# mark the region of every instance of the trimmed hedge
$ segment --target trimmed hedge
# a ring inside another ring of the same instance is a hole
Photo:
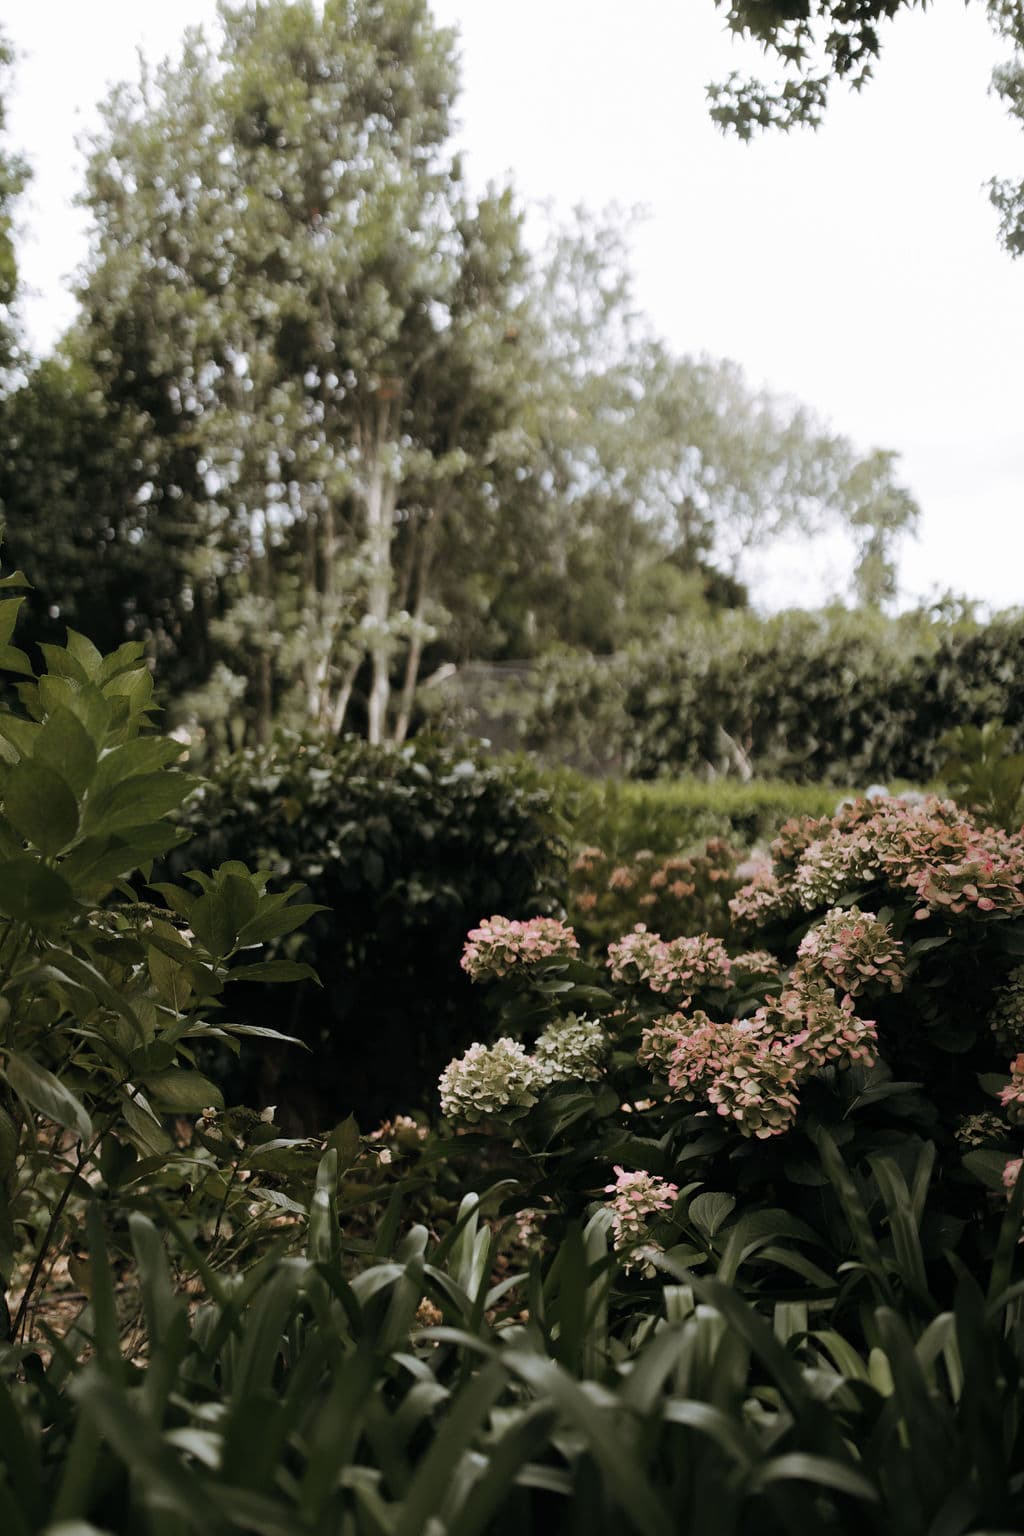
[[[985,625],[932,623],[915,614],[894,620],[842,611],[792,612],[761,621],[747,614],[726,614],[713,626],[697,626],[671,643],[614,658],[562,657],[545,661],[505,696],[522,745],[549,759],[641,779],[697,773],[749,773],[801,783],[927,782],[940,771],[944,756],[940,738],[952,727],[1001,719],[1010,729],[1014,748],[1024,748],[1024,615],[1003,615]]]
[[[626,858],[645,848],[658,855],[687,851],[711,838],[723,838],[743,852],[774,837],[784,822],[794,816],[831,816],[845,791],[832,785],[801,785],[778,780],[702,780],[691,777],[638,782],[614,779],[594,781],[564,770],[549,777],[571,827],[574,846],[596,846],[611,857]]]
[[[498,910],[521,918],[553,911],[566,899],[566,859],[552,796],[526,767],[488,765],[429,743],[399,749],[371,747],[362,742],[287,738],[272,747],[245,751],[224,762],[190,801],[183,816],[193,835],[186,849],[167,860],[164,875],[242,858],[280,878],[303,882],[311,900],[326,906],[299,934],[275,942],[273,952],[311,963],[323,983],[276,989],[237,987],[232,1014],[246,1024],[268,1025],[299,1037],[314,1054],[291,1048],[265,1051],[257,1082],[225,1060],[228,1092],[242,1102],[277,1102],[290,1126],[312,1131],[354,1111],[363,1125],[430,1101],[443,1063],[479,1035],[479,1004],[458,964],[466,931],[482,917]]]

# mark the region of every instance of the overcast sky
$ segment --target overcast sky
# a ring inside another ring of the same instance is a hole
[[[469,175],[476,185],[510,173],[525,199],[646,209],[633,226],[634,268],[638,300],[677,350],[735,357],[753,380],[804,400],[860,445],[894,448],[923,510],[921,538],[904,553],[900,574],[907,599],[949,589],[1002,606],[1024,603],[1024,269],[1001,253],[984,183],[993,175],[1024,176],[1024,137],[987,90],[991,69],[1007,52],[989,30],[981,6],[943,0],[884,29],[887,45],[876,79],[860,96],[837,96],[824,129],[743,144],[723,138],[707,120],[703,86],[761,58],[731,42],[710,0],[706,0],[514,0],[433,0],[438,19],[461,30],[464,86],[459,113]],[[35,182],[24,212],[22,271],[33,292],[26,311],[36,349],[47,351],[73,312],[64,279],[84,253],[84,219],[69,205],[82,180],[75,143],[110,81],[136,74],[136,48],[153,58],[174,50],[185,26],[214,18],[215,0],[5,0],[2,24],[21,53],[9,135],[34,164]],[[814,601],[843,582],[842,552],[836,547],[777,555],[769,571],[772,602]]]

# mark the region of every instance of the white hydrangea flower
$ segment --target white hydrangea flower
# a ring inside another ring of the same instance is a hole
[[[598,1021],[570,1015],[566,1019],[553,1022],[539,1037],[535,1047],[534,1060],[539,1080],[545,1083],[581,1080],[596,1080],[602,1076],[609,1049],[609,1043]]]
[[[453,1059],[438,1079],[442,1114],[452,1119],[472,1124],[510,1107],[529,1107],[537,1101],[533,1090],[539,1083],[537,1068],[520,1043],[508,1037],[501,1037],[490,1047],[474,1042],[461,1058]]]

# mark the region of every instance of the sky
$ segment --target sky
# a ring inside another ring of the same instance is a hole
[[[887,447],[901,454],[901,473],[922,506],[920,537],[903,550],[899,575],[905,604],[950,591],[999,607],[1024,604],[1024,270],[1000,251],[985,184],[994,175],[1021,178],[1024,136],[988,89],[992,67],[1007,55],[978,5],[942,0],[883,29],[886,46],[874,81],[859,95],[838,94],[820,131],[766,136],[746,145],[723,136],[707,118],[704,88],[709,81],[766,67],[758,50],[733,42],[708,0],[485,0],[432,0],[437,20],[460,31],[464,89],[457,112],[468,175],[475,187],[509,175],[523,198],[565,213],[577,204],[624,209],[631,231],[636,296],[656,328],[678,352],[732,357],[753,382],[800,399],[863,448]],[[34,166],[35,180],[23,211],[22,272],[31,294],[25,307],[31,343],[45,353],[74,313],[66,279],[85,254],[85,217],[71,205],[83,177],[75,140],[95,122],[95,105],[112,82],[137,74],[137,49],[154,59],[175,50],[186,25],[212,23],[216,0],[4,0],[1,23],[21,54],[8,134]],[[816,548],[793,544],[751,571],[768,606],[814,602],[841,588],[848,574],[844,545],[826,541]]]

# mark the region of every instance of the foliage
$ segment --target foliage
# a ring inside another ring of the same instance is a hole
[[[179,722],[199,722],[223,749],[268,738],[275,723],[403,741],[425,708],[420,681],[467,657],[523,658],[563,643],[609,653],[674,621],[746,603],[740,563],[753,542],[840,526],[854,539],[857,595],[880,604],[891,586],[894,545],[918,515],[889,451],[861,452],[802,405],[751,385],[734,362],[673,355],[636,313],[622,223],[581,216],[532,255],[511,189],[469,197],[449,133],[458,77],[452,35],[432,22],[424,0],[273,3],[222,8],[219,39],[190,32],[180,58],[113,92],[93,142],[83,200],[92,217],[92,245],[80,279],[78,316],[57,357],[31,370],[13,398],[0,479],[12,547],[27,566],[48,555],[33,613],[42,639],[61,617],[99,643],[145,637]]]
[[[115,650],[125,640],[145,642],[148,653],[158,661],[162,689],[176,695],[190,687],[202,662],[203,615],[181,600],[181,569],[192,530],[144,489],[155,473],[145,432],[111,410],[100,381],[85,364],[63,355],[39,363],[5,401],[3,441],[0,445],[0,498],[8,557],[37,578],[22,613],[22,629],[33,640],[59,644],[68,625],[85,634],[103,652]]]
[[[950,754],[942,766],[942,777],[957,800],[977,814],[1009,831],[1019,828],[1024,820],[1024,754],[1010,751],[1011,732],[998,722],[990,721],[980,727],[963,726],[946,734],[939,743]]]
[[[992,23],[1001,37],[1010,44],[1014,51],[1010,59],[993,72],[992,89],[1004,100],[1010,115],[1024,123],[1024,12],[1018,0],[988,0],[988,11]],[[1000,235],[1003,245],[1012,256],[1018,257],[1024,254],[1024,182],[1003,178],[994,178],[990,189],[993,203],[1000,215]]]
[[[871,77],[881,50],[880,29],[902,11],[925,5],[925,0],[820,0],[812,5],[783,0],[714,0],[724,11],[731,31],[755,38],[783,69],[784,78],[771,84],[732,73],[727,81],[708,87],[711,117],[722,127],[748,140],[758,129],[821,125],[832,85],[837,81],[859,91]],[[1024,11],[1019,0],[985,0],[992,28],[1015,49],[1011,60],[993,71],[992,89],[1004,99],[1013,117],[1021,118],[1024,71]],[[1024,183],[994,177],[991,186],[991,199],[1001,216],[1000,236],[1005,249],[1014,257],[1024,252]]]
[[[983,827],[948,803],[919,798],[852,802],[834,817],[787,822],[771,848],[775,868],[762,870],[732,901],[731,959],[719,940],[704,935],[667,939],[642,925],[609,946],[606,966],[588,965],[568,952],[546,960],[522,937],[516,962],[491,967],[492,1034],[527,1045],[513,1093],[502,1097],[498,1057],[489,1073],[480,1057],[472,1062],[474,1080],[486,1078],[489,1108],[452,1146],[451,1156],[489,1157],[496,1172],[519,1181],[520,1199],[542,1210],[554,1236],[583,1210],[617,1164],[669,1181],[682,1192],[673,1216],[661,1223],[657,1238],[692,1265],[741,1251],[747,1231],[764,1230],[746,1254],[756,1269],[749,1282],[762,1295],[791,1294],[799,1276],[812,1298],[841,1298],[858,1237],[851,1191],[883,1154],[893,1158],[918,1204],[924,1247],[919,1287],[942,1285],[943,1253],[953,1248],[977,1271],[995,1243],[987,1186],[1002,1193],[1004,1173],[1013,1163],[1024,1075],[1019,953],[1024,949],[1024,837]],[[604,1071],[556,1081],[530,1064],[530,1045],[564,1020],[596,1020],[604,1036]],[[447,1068],[444,1102],[460,1121],[463,1059]],[[464,963],[479,982],[485,973],[471,935]],[[850,1182],[836,1172],[837,1145],[851,1167]],[[711,1201],[719,1213],[709,1233],[700,1212]]]
[[[725,84],[709,87],[712,118],[747,140],[757,128],[778,127],[787,130],[799,124],[820,125],[827,102],[829,90],[836,79],[858,91],[870,78],[880,51],[879,24],[891,20],[901,9],[914,7],[919,0],[858,0],[854,5],[842,0],[821,0],[813,5],[781,0],[714,0],[726,13],[727,24],[734,33],[753,36],[789,72],[784,85],[772,87],[733,74]]]
[[[17,329],[12,308],[17,296],[18,276],[14,243],[14,206],[29,177],[27,162],[4,146],[0,150],[0,381],[15,359],[17,348]],[[9,71],[13,61],[13,53],[4,35],[0,32],[0,139],[4,134]]]
[[[244,751],[220,766],[184,810],[192,834],[188,860],[216,863],[245,856],[280,878],[299,882],[324,909],[296,937],[271,943],[274,955],[309,959],[323,985],[302,984],[289,992],[285,1007],[256,990],[239,992],[235,1010],[250,1023],[279,1023],[312,1048],[315,1072],[293,1052],[263,1053],[260,1087],[238,1085],[236,1098],[278,1103],[306,1130],[322,1128],[354,1109],[364,1124],[423,1103],[445,1059],[472,1039],[478,1009],[456,961],[462,936],[478,912],[502,908],[515,916],[551,910],[565,898],[565,859],[550,795],[533,776],[510,767],[487,766],[435,744],[378,749],[359,742],[287,737],[271,748]],[[183,855],[170,860],[172,871],[184,866]]]
[[[72,630],[65,647],[43,646],[46,667],[37,678],[25,654],[11,643],[21,599],[6,594],[27,585],[20,572],[3,578],[6,601],[0,602],[0,667],[19,678],[16,704],[0,714],[0,1300],[9,1289],[15,1264],[27,1254],[28,1268],[13,1324],[3,1300],[4,1332],[16,1337],[28,1318],[40,1276],[80,1228],[82,1206],[94,1198],[129,1206],[156,1189],[187,1199],[219,1171],[208,1143],[189,1152],[175,1147],[163,1123],[167,1116],[224,1108],[220,1090],[196,1069],[195,1050],[202,1041],[220,1041],[234,1049],[251,1029],[222,1017],[210,1019],[229,980],[283,981],[313,975],[307,966],[286,961],[254,963],[251,952],[272,936],[294,930],[317,908],[292,903],[296,885],[270,895],[265,875],[228,862],[209,875],[190,870],[187,886],[163,885],[157,893],[167,905],[135,900],[126,880],[181,843],[184,834],[168,819],[194,787],[174,766],[182,747],[150,731],[154,683],[137,644],[104,656]],[[274,1136],[264,1124],[255,1140]],[[225,1207],[231,1189],[220,1185]]]
[[[547,661],[506,691],[504,703],[522,745],[552,758],[637,778],[719,773],[841,785],[933,780],[948,754],[941,740],[950,728],[1004,721],[1013,750],[1024,748],[1024,698],[1017,682],[1024,669],[1024,620],[1013,611],[984,623],[933,621],[920,613],[889,620],[876,615],[827,609],[818,613],[794,611],[763,620],[741,613],[723,615],[714,625],[695,625],[609,660],[578,656]]]
[[[457,1222],[439,1239],[415,1225],[396,1242],[382,1233],[368,1265],[347,1276],[333,1192],[338,1169],[331,1153],[322,1166],[309,1210],[306,1258],[270,1259],[233,1287],[209,1273],[198,1309],[176,1294],[157,1229],[139,1212],[130,1220],[145,1312],[146,1356],[126,1359],[115,1324],[98,1206],[89,1225],[97,1273],[92,1302],[48,1368],[36,1360],[18,1381],[11,1353],[0,1386],[0,1506],[13,1533],[38,1529],[156,1536],[170,1527],[184,1536],[229,1536],[241,1532],[415,1536],[434,1528],[458,1536],[508,1536],[549,1531],[714,1536],[814,1532],[842,1536],[1009,1530],[1020,1524],[1022,1334],[1011,1264],[1021,1223],[1017,1196],[986,1293],[961,1273],[951,1308],[865,1304],[862,1341],[789,1301],[760,1316],[724,1280],[701,1280],[683,1262],[666,1259],[658,1286],[633,1287],[627,1308],[609,1251],[609,1219],[603,1210],[567,1235],[552,1263],[493,1282],[494,1234],[482,1217],[495,1195],[465,1197]],[[917,1237],[913,1214],[900,1210],[910,1256]],[[867,1258],[877,1227],[867,1220],[859,1236]],[[89,1343],[93,1359],[76,1367],[73,1352]]]
[[[577,774],[559,771],[544,775],[562,806],[577,848],[598,846],[609,860],[628,861],[644,849],[660,856],[687,853],[710,838],[723,838],[741,851],[769,842],[786,820],[799,815],[824,816],[835,810],[841,791],[826,785],[803,785],[758,778],[744,782],[738,779],[667,778],[641,782],[624,779],[588,780]]]

